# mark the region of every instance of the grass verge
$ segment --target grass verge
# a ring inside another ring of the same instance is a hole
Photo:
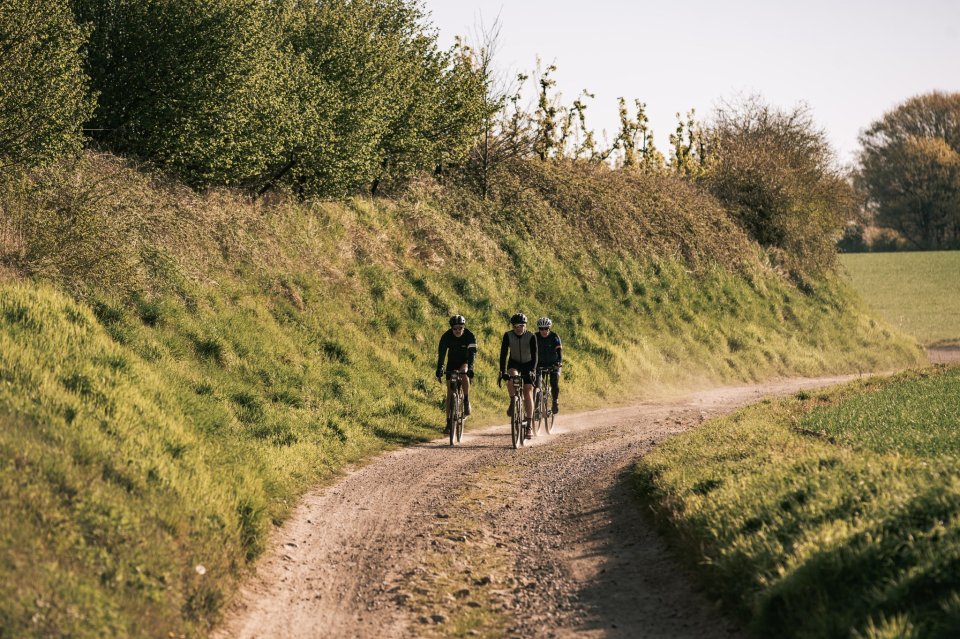
[[[803,638],[896,637],[956,637],[960,629],[960,442],[956,428],[960,420],[960,367],[939,366],[885,377],[874,377],[811,393],[802,391],[787,400],[761,402],[666,442],[640,461],[636,470],[638,493],[686,560],[694,566],[711,595],[722,601],[726,609],[750,624],[753,635]]]

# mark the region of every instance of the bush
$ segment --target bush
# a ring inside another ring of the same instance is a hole
[[[788,112],[766,104],[757,96],[718,108],[712,122],[707,125],[708,160],[702,180],[729,210],[751,237],[762,246],[789,272],[798,278],[823,272],[833,267],[836,259],[835,242],[841,235],[845,221],[853,218],[854,201],[852,188],[840,170],[825,131],[815,125],[809,107],[801,104]]]

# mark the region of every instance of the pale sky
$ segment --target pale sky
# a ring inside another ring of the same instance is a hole
[[[691,0],[687,2],[599,0],[424,0],[444,46],[452,45],[455,35],[468,35],[480,17],[489,25],[499,14],[502,27],[499,63],[510,70],[532,70],[537,56],[558,67],[555,77],[568,105],[585,88],[597,97],[588,103],[588,125],[598,133],[605,128],[612,138],[617,128],[617,97],[645,102],[657,145],[666,155],[669,135],[676,127],[676,113],[696,109],[698,116],[708,114],[719,99],[758,92],[769,102],[788,109],[803,100],[812,107],[816,121],[828,131],[842,160],[849,160],[858,147],[857,132],[908,97],[936,89],[960,92],[960,0],[811,0],[788,2],[773,0]]]

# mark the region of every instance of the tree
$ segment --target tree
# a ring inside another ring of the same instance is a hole
[[[72,0],[77,19],[92,30],[86,57],[87,70],[101,99],[89,126],[93,139],[115,151],[131,154],[173,169],[191,184],[238,183],[254,179],[279,158],[293,130],[297,105],[290,102],[292,61],[280,48],[281,29],[291,10],[289,3],[254,0]]]
[[[841,234],[844,223],[851,218],[854,200],[852,188],[836,161],[825,131],[814,123],[809,107],[802,103],[791,110],[784,110],[765,104],[758,95],[719,106],[704,132],[706,168],[701,179],[725,205],[751,237],[781,259],[785,268],[802,278],[805,274],[820,272],[833,266],[836,256],[834,242]]]
[[[884,115],[860,134],[858,187],[866,194],[869,210],[878,226],[896,230],[915,248],[925,250],[960,248],[960,93],[933,92],[911,98]]]
[[[77,151],[82,145],[81,124],[90,116],[95,100],[88,91],[88,78],[83,74],[80,50],[86,40],[87,32],[75,23],[65,0],[4,0],[0,5],[0,169],[19,164],[40,164]]]

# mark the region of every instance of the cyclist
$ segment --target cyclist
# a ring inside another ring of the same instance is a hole
[[[500,357],[500,376],[498,380],[498,386],[503,379],[509,379],[508,374],[519,373],[523,380],[523,399],[527,417],[524,437],[528,439],[532,438],[531,417],[533,413],[533,384],[537,363],[537,341],[534,335],[526,330],[527,318],[523,313],[517,313],[510,318],[513,329],[505,333],[502,342]],[[508,391],[511,401],[507,414],[513,416],[513,403],[514,389],[512,384],[508,384]],[[509,362],[506,360],[509,353]]]
[[[550,373],[552,404],[551,412],[557,415],[559,410],[558,402],[560,371],[562,363],[562,352],[560,336],[551,331],[552,322],[550,318],[543,317],[537,320],[538,334],[537,333],[538,367],[543,368],[552,366],[556,369]]]
[[[442,380],[444,373],[443,362],[448,353],[448,370],[459,370],[464,398],[464,416],[471,415],[471,406],[469,398],[470,382],[473,376],[473,369],[477,351],[477,342],[472,332],[465,328],[466,319],[461,315],[457,314],[450,318],[449,323],[451,328],[440,337],[436,375],[438,380]],[[449,434],[450,426],[450,413],[451,390],[448,384],[446,400],[446,412],[447,416],[445,434]]]

